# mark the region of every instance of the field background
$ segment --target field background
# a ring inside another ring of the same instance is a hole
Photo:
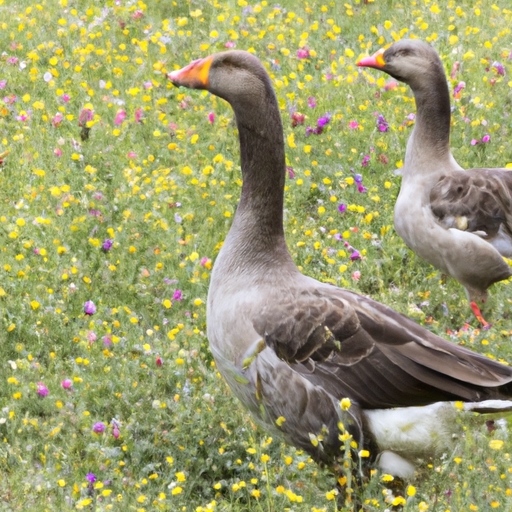
[[[226,103],[206,93],[173,88],[165,74],[200,57],[232,46],[254,52],[268,69],[277,92],[284,124],[289,175],[286,188],[285,228],[292,257],[307,275],[369,295],[410,316],[435,332],[497,359],[512,361],[511,283],[495,284],[486,314],[493,328],[482,333],[471,314],[462,287],[414,256],[392,229],[392,210],[401,179],[393,173],[402,163],[406,140],[413,126],[414,101],[407,86],[390,87],[389,76],[355,67],[356,59],[400,38],[414,36],[429,40],[440,53],[448,74],[457,60],[460,68],[449,82],[451,90],[465,83],[453,103],[452,148],[462,167],[501,166],[511,163],[512,9],[509,0],[322,2],[170,1],[0,0],[0,285],[0,511],[124,510],[335,511],[334,481],[309,458],[257,429],[216,372],[205,334],[205,303],[212,264],[231,222],[240,191],[239,152],[232,111]],[[492,432],[476,419],[441,460],[425,461],[402,501],[395,498],[388,477],[376,473],[363,492],[367,510],[387,510],[402,502],[408,511],[512,510],[511,446],[505,425]],[[309,132],[323,116],[330,119],[319,134]],[[291,126],[294,111],[305,116],[304,125]],[[347,241],[363,258],[351,260]]]

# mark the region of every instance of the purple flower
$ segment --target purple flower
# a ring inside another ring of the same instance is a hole
[[[286,170],[288,174],[289,179],[294,179],[295,175],[294,170],[291,166],[286,166]]]
[[[454,98],[459,99],[461,95],[461,91],[465,88],[466,85],[464,81],[460,81],[454,88],[453,93]]]
[[[93,473],[87,473],[86,478],[87,481],[91,483],[94,483],[97,479],[95,474]]]
[[[38,395],[42,397],[46,397],[49,393],[49,391],[45,384],[43,382],[39,382],[38,384],[37,382],[37,387],[36,391]]]
[[[317,126],[321,128],[323,128],[325,125],[329,123],[331,119],[331,115],[330,113],[326,113],[326,115],[321,117],[317,120]]]
[[[93,118],[93,111],[87,108],[83,108],[79,115],[79,120],[78,124],[80,127],[84,126],[84,128],[89,120],[90,122]]]
[[[367,191],[366,187],[365,187],[361,184],[360,183],[357,185],[357,189],[359,193],[366,193]]]
[[[69,379],[65,379],[61,382],[61,386],[65,389],[71,389],[72,387],[72,381]]]
[[[172,299],[175,301],[181,301],[183,297],[182,296],[182,292],[180,289],[176,289],[173,294],[173,295]]]
[[[361,184],[363,180],[363,178],[361,174],[354,174],[354,179],[357,184]],[[367,162],[370,158],[369,156],[365,156],[365,158],[368,158]]]
[[[478,145],[480,141],[476,139],[472,139],[470,143],[473,146],[477,145],[477,143]]]
[[[92,315],[96,313],[96,307],[93,301],[89,300],[84,303],[84,313],[87,315]]]
[[[490,135],[487,134],[482,137],[481,142],[486,143],[490,141]]]
[[[338,207],[338,211],[341,213],[343,213],[347,210],[347,206],[345,204],[341,203],[340,203]]]
[[[97,434],[102,434],[106,429],[106,427],[104,423],[102,422],[98,422],[94,424],[92,428],[93,432]]]
[[[113,240],[109,239],[105,239],[103,242],[102,247],[101,247],[104,252],[107,252],[112,248],[113,244]]]
[[[496,62],[493,62],[492,66],[496,71],[498,75],[503,76],[505,75],[505,69],[503,65],[499,62],[495,61]]]
[[[379,114],[377,118],[377,126],[379,131],[383,132],[387,132],[389,128],[389,126],[387,122],[382,114]]]
[[[369,161],[370,161],[370,157],[369,155],[365,155],[362,160],[361,165],[365,167],[367,166]],[[357,183],[357,180],[356,181]]]
[[[361,255],[360,255],[359,251],[355,250],[351,253],[350,258],[351,262],[352,261],[356,260],[361,259]]]
[[[106,335],[102,337],[104,347],[107,347],[112,346],[113,343],[111,337],[108,335]]]
[[[312,108],[316,107],[316,101],[314,97],[308,97],[308,105],[311,109]]]

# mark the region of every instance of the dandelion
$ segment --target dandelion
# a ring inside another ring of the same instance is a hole
[[[85,315],[92,315],[96,313],[96,307],[93,301],[89,300],[84,303],[84,307],[83,307]]]

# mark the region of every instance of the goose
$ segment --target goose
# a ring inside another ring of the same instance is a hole
[[[512,410],[512,368],[447,341],[386,306],[371,299],[303,275],[295,265],[287,248],[283,225],[283,200],[286,170],[282,124],[276,96],[265,68],[255,56],[245,51],[233,50],[210,55],[169,73],[168,77],[175,86],[206,90],[228,102],[234,110],[240,146],[243,184],[240,199],[232,225],[214,264],[207,298],[207,337],[218,369],[233,392],[263,428],[311,455],[314,460],[336,472],[342,472],[345,443],[349,438],[361,463],[354,476],[361,479],[374,464],[387,473],[405,478],[414,475],[417,458],[438,455],[451,446],[457,414],[472,411],[484,413]]]
[[[479,306],[487,300],[489,287],[494,283],[509,278],[512,274],[511,268],[501,257],[512,258],[512,173],[506,169],[477,168],[465,170],[455,161],[449,146],[451,112],[448,86],[444,69],[437,52],[427,43],[418,39],[404,39],[393,44],[387,49],[381,49],[371,56],[360,59],[356,65],[378,69],[409,85],[413,91],[417,110],[415,126],[408,140],[402,173],[402,181],[394,212],[395,229],[409,248],[428,262],[454,278],[464,286],[473,312],[484,327],[489,327],[481,314]]]

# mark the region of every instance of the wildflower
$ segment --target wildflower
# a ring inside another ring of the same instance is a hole
[[[342,410],[346,411],[347,410],[351,407],[351,400],[348,398],[344,398],[340,400],[340,405],[342,409]]]
[[[91,483],[92,483],[96,482],[97,479],[95,474],[93,473],[87,473],[86,478],[87,481]]]
[[[106,335],[102,337],[104,347],[108,347],[112,345],[112,338],[108,335]]]
[[[292,123],[292,127],[295,127],[299,125],[303,125],[305,120],[305,115],[300,113],[301,112],[295,112],[291,115]]]
[[[361,259],[361,255],[360,255],[359,251],[355,250],[351,253],[350,258],[350,260],[353,261]]]
[[[340,203],[338,206],[338,210],[340,213],[344,213],[347,209],[347,207],[344,203]]]
[[[316,102],[315,98],[310,96],[309,98],[308,96],[308,105],[311,109],[312,108],[316,107]]]
[[[377,127],[379,131],[383,132],[387,132],[389,128],[389,126],[387,122],[382,114],[378,114],[377,119]]]
[[[353,130],[357,129],[359,128],[359,124],[358,122],[353,120],[349,122],[349,128]]]
[[[71,389],[72,387],[72,381],[69,379],[64,379],[61,383],[62,388],[67,389]]]
[[[139,107],[139,108],[136,109],[135,114],[135,122],[141,124],[143,120],[143,109]]]
[[[118,423],[114,418],[112,421],[112,434],[115,439],[118,439],[120,435],[120,432]]]
[[[84,303],[84,313],[87,315],[92,315],[96,313],[96,307],[93,301],[89,300]]]
[[[492,67],[496,72],[498,75],[503,76],[505,75],[505,69],[503,65],[499,62],[495,61],[494,63],[493,61]]]
[[[464,81],[461,81],[455,86],[453,91],[453,95],[455,99],[460,99],[461,95],[461,91],[465,88],[466,85]]]
[[[317,126],[320,128],[322,128],[329,123],[331,119],[331,115],[330,113],[326,113],[326,115],[321,117],[317,120]]]
[[[477,143],[478,145],[480,141],[477,139],[472,139],[470,143],[473,146],[477,145]]]
[[[289,179],[294,179],[295,177],[294,169],[290,166],[286,166],[286,170],[288,174]]]
[[[368,166],[368,163],[370,159],[370,155],[365,155],[362,160],[361,165],[365,167]]]
[[[105,239],[102,244],[102,245],[101,249],[105,252],[107,252],[112,248],[113,244],[113,240],[109,239]]]
[[[42,397],[46,397],[49,393],[49,391],[45,384],[43,382],[39,382],[37,385],[36,391],[38,395]]]
[[[236,45],[236,43],[232,41],[228,41],[223,45],[227,48],[230,49],[235,47]]]
[[[452,69],[450,73],[450,77],[453,81],[454,80],[459,68],[460,64],[458,61],[455,61],[452,67]]]
[[[296,54],[299,59],[304,59],[309,58],[310,54],[309,49],[306,47],[302,48],[299,48],[301,49],[297,50]]]
[[[52,119],[52,125],[55,127],[61,126],[60,125],[64,117],[62,113],[60,112],[58,112]]]
[[[79,115],[79,121],[78,123],[79,127],[86,127],[87,122],[92,120],[93,118],[93,111],[87,108],[83,108]]]
[[[490,141],[490,135],[487,134],[483,136],[481,140],[482,143],[486,143]]]
[[[92,429],[94,433],[98,434],[102,434],[106,429],[106,427],[104,423],[102,422],[97,422],[93,425]]]
[[[155,363],[157,365],[155,366],[161,367],[163,365],[163,361],[161,357],[157,355]]]
[[[208,119],[209,123],[213,125],[215,121],[215,114],[214,112],[210,112],[208,115]]]
[[[182,295],[182,291],[180,289],[176,289],[173,294],[173,297],[172,297],[174,301],[181,301],[183,297]]]
[[[127,115],[125,111],[121,109],[119,110],[118,110],[115,117],[114,122],[115,125],[120,125],[125,119]]]

